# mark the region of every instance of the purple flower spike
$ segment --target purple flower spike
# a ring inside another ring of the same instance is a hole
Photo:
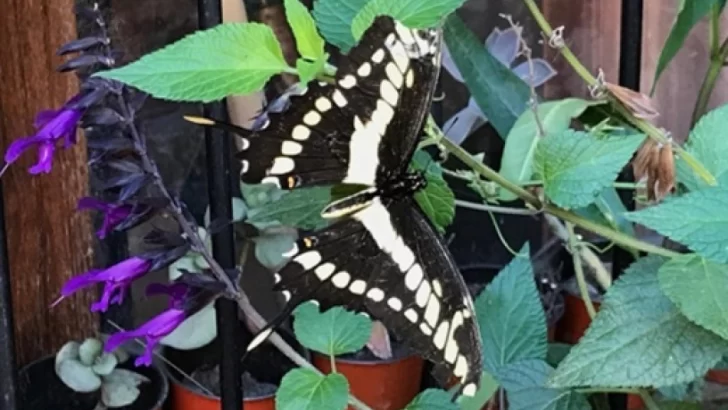
[[[146,343],[145,353],[135,360],[135,366],[150,366],[152,362],[153,349],[159,342],[163,338],[174,331],[185,319],[187,315],[184,310],[176,309],[168,309],[133,331],[120,332],[111,336],[106,343],[105,348],[105,352],[111,352],[130,339],[139,338],[144,338]]]
[[[147,296],[162,295],[166,295],[170,297],[169,302],[169,307],[174,308],[183,309],[185,304],[185,297],[189,295],[191,290],[190,286],[184,283],[179,282],[166,285],[168,284],[153,283],[148,285],[145,292]]]
[[[98,238],[103,239],[112,231],[132,214],[133,206],[128,204],[119,204],[109,203],[90,197],[84,197],[79,200],[77,209],[82,210],[93,209],[104,213],[104,220],[101,227],[97,232]]]
[[[100,300],[91,306],[91,311],[106,311],[110,304],[120,304],[123,300],[124,294],[134,280],[144,275],[151,269],[152,261],[138,257],[132,257],[103,270],[91,270],[68,281],[61,291],[62,298],[67,297],[80,290],[89,286],[99,283],[105,284],[102,296]]]
[[[28,170],[32,174],[46,173],[50,172],[52,161],[52,156],[55,150],[56,142],[63,139],[66,148],[76,143],[76,127],[83,114],[83,110],[76,108],[69,108],[69,104],[79,97],[74,97],[59,110],[55,111],[40,111],[35,120],[35,125],[38,130],[35,135],[19,139],[13,142],[5,153],[5,164],[10,164],[16,161],[26,151],[34,147],[38,146],[38,162]]]

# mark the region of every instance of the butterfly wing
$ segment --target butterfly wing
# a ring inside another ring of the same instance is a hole
[[[384,323],[386,327],[419,354],[435,363],[435,377],[444,384],[452,374],[463,381],[463,393],[471,395],[477,389],[481,371],[481,342],[470,295],[449,253],[411,198],[385,203],[377,196],[370,206],[335,224],[326,229],[301,239],[291,252],[292,261],[276,274],[276,288],[283,291],[288,301],[286,313],[305,301],[314,300],[324,309],[338,305],[357,311],[365,311]]]
[[[242,151],[237,154],[242,162],[242,180],[247,183],[272,182],[286,189],[308,186],[344,183],[371,186],[405,168],[414,150],[424,118],[428,111],[439,69],[440,33],[435,30],[410,30],[390,17],[380,16],[364,34],[360,42],[341,60],[333,83],[313,82],[299,95],[291,96],[288,111],[270,113],[263,129],[252,132],[218,121],[193,117],[187,118],[197,124],[227,129],[243,136]]]

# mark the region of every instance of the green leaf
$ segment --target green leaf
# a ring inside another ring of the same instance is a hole
[[[728,263],[728,250],[725,245],[728,241],[728,193],[728,189],[719,187],[713,187],[700,191],[691,192],[680,197],[668,198],[659,205],[626,214],[626,218],[632,221],[646,226],[686,246],[705,257],[723,263]]]
[[[316,78],[317,74],[323,71],[323,68],[326,62],[326,56],[314,61],[308,61],[304,59],[300,58],[296,61],[296,66],[299,77],[302,84],[305,84]]]
[[[320,212],[331,200],[330,187],[313,187],[297,189],[283,194],[274,202],[249,210],[247,222],[259,228],[269,227],[272,221],[276,221],[283,225],[309,230],[315,230],[326,226],[328,222],[321,217]]]
[[[512,182],[519,183],[529,181],[533,174],[533,159],[539,139],[539,122],[545,135],[554,135],[562,133],[568,129],[572,119],[578,117],[590,106],[597,104],[582,99],[574,98],[567,98],[562,100],[545,102],[538,105],[538,124],[532,110],[525,111],[517,120],[507,136],[501,163],[500,174]],[[516,195],[506,190],[501,189],[500,199],[504,201],[512,201],[516,199]]]
[[[505,267],[476,300],[475,307],[484,347],[483,356],[485,369],[495,376],[501,368],[508,364],[528,359],[545,359],[547,352],[547,329],[545,316],[536,286],[530,256],[528,244],[526,244],[515,258]]]
[[[728,339],[728,300],[725,296],[725,291],[728,287],[728,266],[710,261],[696,255],[684,255],[669,261],[662,266],[659,271],[659,280],[663,291],[688,319],[701,326],[716,333],[724,339]]]
[[[453,12],[463,4],[465,0],[442,0],[436,1],[406,0],[393,1],[389,0],[371,0],[365,5],[353,19],[351,27],[354,39],[359,39],[362,35],[371,25],[377,16],[382,15],[390,16],[401,22],[406,26],[412,28],[428,28],[434,26],[441,21],[443,17]]]
[[[276,395],[276,410],[344,410],[347,404],[349,387],[347,379],[343,375],[336,373],[322,375],[311,369],[296,368],[290,371],[284,376]]]
[[[717,362],[728,347],[728,342],[694,324],[680,313],[673,303],[662,292],[658,284],[657,271],[665,262],[665,258],[650,255],[633,263],[608,291],[597,315],[586,333],[559,366],[549,382],[555,387],[600,386],[605,387],[646,386],[659,387],[687,382],[703,376],[708,369]]]
[[[665,402],[659,402],[659,410],[702,410],[705,408],[699,404],[701,403],[684,402],[674,401],[669,401]]]
[[[270,203],[277,201],[284,196],[287,192],[279,188],[274,184],[270,183],[258,184],[249,184],[241,183],[241,190],[244,201],[249,208],[259,208]]]
[[[354,313],[337,306],[322,313],[315,307],[300,308],[295,311],[294,330],[297,338],[305,347],[318,352],[330,355],[339,355],[358,351],[366,344],[370,336],[372,324],[370,319],[363,315]]]
[[[605,188],[609,187],[644,139],[644,135],[639,134],[622,137],[613,136],[606,139],[598,139],[589,133],[571,130],[562,133],[548,136],[540,141],[536,150],[534,167],[537,174],[543,179],[545,192],[549,199],[562,208],[579,208],[594,202],[596,198]]]
[[[133,86],[158,98],[180,101],[211,102],[235,94],[248,94],[261,89],[272,75],[292,71],[285,61],[279,44],[271,28],[264,24],[254,23],[229,23],[220,25],[214,28],[194,33],[160,50],[153,52],[126,66],[96,74],[101,77],[114,79]]]
[[[572,349],[573,345],[564,343],[549,343],[546,361],[550,366],[555,367],[559,365]]]
[[[330,43],[338,47],[343,52],[347,52],[356,42],[352,33],[352,21],[362,8],[367,4],[369,0],[316,0],[313,9],[313,14],[321,33],[326,39]]]
[[[693,129],[684,147],[687,152],[691,154],[719,181],[721,186],[728,186],[728,131],[725,125],[728,121],[728,105],[724,105],[702,116]],[[703,179],[694,174],[693,170],[682,160],[676,159],[677,179],[692,191],[703,189],[709,187]]]
[[[553,373],[553,369],[548,364],[541,360],[527,360],[507,365],[497,376],[507,393],[509,410],[590,410],[591,408],[584,395],[569,390],[546,387],[546,382],[549,376]]]
[[[598,195],[593,203],[581,208],[575,209],[574,213],[600,224],[628,234],[634,236],[634,228],[632,223],[625,218],[624,214],[628,212],[624,204],[618,194],[615,188],[609,187],[604,190]]]
[[[431,388],[423,391],[414,398],[403,410],[458,410],[458,406],[452,400],[452,395],[444,390]]]
[[[289,259],[283,255],[288,251],[293,248],[296,239],[296,235],[280,234],[266,234],[253,238],[255,245],[255,255],[260,264],[272,270],[282,267],[283,263]]]
[[[286,15],[288,22],[291,27],[296,40],[296,46],[301,56],[313,61],[319,60],[324,57],[324,41],[318,33],[315,22],[308,10],[299,0],[285,0],[284,4]]]
[[[474,396],[462,396],[459,403],[460,410],[479,410],[483,409],[485,405],[494,395],[499,388],[499,384],[492,375],[485,371],[484,370],[481,376],[480,386]]]
[[[455,211],[455,199],[454,194],[442,176],[442,169],[439,163],[433,160],[427,152],[423,151],[417,151],[413,157],[412,168],[419,171],[423,171],[427,180],[427,186],[423,189],[415,193],[415,199],[419,205],[435,227],[442,233],[453,222]]]
[[[444,37],[454,61],[479,108],[485,115],[501,137],[505,139],[516,121],[527,108],[527,102],[530,98],[530,90],[527,84],[513,73],[510,69],[501,63],[483,47],[482,41],[475,36],[455,14],[451,14],[446,20],[444,27]]]
[[[658,60],[651,93],[653,93],[657,82],[659,78],[672,59],[680,49],[692,28],[708,13],[716,2],[716,0],[681,0],[677,15]]]

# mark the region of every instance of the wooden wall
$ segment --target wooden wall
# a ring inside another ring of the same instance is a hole
[[[87,310],[94,296],[92,292],[86,292],[63,302],[54,308],[49,308],[67,279],[91,267],[92,232],[88,215],[75,213],[76,200],[87,192],[86,148],[81,144],[67,151],[59,150],[51,175],[31,177],[25,170],[35,161],[35,154],[25,154],[2,178],[4,200],[17,354],[19,366],[53,351],[67,340],[86,336],[93,333],[97,322]],[[55,49],[65,41],[75,38],[76,28],[72,0],[5,0],[0,13],[0,96],[0,147],[3,153],[13,139],[33,134],[33,118],[38,111],[58,106],[78,91],[78,82],[72,74],[56,74],[53,69],[63,61],[55,55]]]

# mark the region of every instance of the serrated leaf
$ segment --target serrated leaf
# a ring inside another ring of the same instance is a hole
[[[66,359],[59,363],[56,369],[56,373],[66,386],[77,392],[84,393],[92,392],[98,390],[101,386],[101,380],[99,376],[94,373],[90,366],[86,366],[78,360],[74,359]]]
[[[517,120],[508,134],[505,145],[501,162],[500,174],[513,182],[518,183],[529,181],[533,174],[533,160],[540,135],[539,123],[545,135],[552,135],[559,134],[568,129],[572,119],[581,115],[588,107],[597,104],[582,99],[574,98],[567,98],[562,100],[543,102],[538,105],[538,123],[532,110],[525,111]],[[516,195],[502,188],[499,196],[502,201],[512,201],[517,199]]]
[[[710,261],[696,255],[683,255],[667,262],[659,269],[659,280],[662,289],[670,300],[678,307],[682,314],[695,323],[717,334],[723,338],[728,340],[728,300],[725,296],[725,291],[728,287],[728,266]]]
[[[103,345],[101,341],[97,339],[93,338],[87,338],[79,347],[79,359],[83,364],[87,366],[91,366],[95,361],[98,356],[102,353],[103,349]]]
[[[443,17],[453,12],[463,4],[465,0],[445,0],[424,2],[420,0],[401,0],[397,1],[385,0],[371,0],[362,8],[352,21],[351,28],[354,38],[358,40],[362,35],[372,24],[377,16],[382,15],[390,16],[401,22],[406,26],[412,28],[429,28],[441,21]]]
[[[604,139],[598,139],[589,133],[571,130],[558,134],[550,135],[539,141],[534,160],[534,169],[543,181],[545,193],[549,199],[559,206],[566,208],[579,208],[593,203],[598,195],[614,181],[621,170],[630,159],[645,137],[639,134],[621,137],[614,136]]]
[[[309,230],[316,230],[325,227],[328,222],[322,218],[320,214],[322,209],[331,202],[331,187],[313,187],[297,189],[284,194],[277,201],[249,210],[247,222],[257,227],[262,228],[269,226],[271,221],[276,221],[283,225]]]
[[[255,245],[255,255],[257,260],[264,266],[270,269],[274,270],[281,267],[288,259],[283,255],[293,247],[298,235],[278,234],[267,234],[253,238]]]
[[[367,4],[369,0],[316,0],[313,9],[313,14],[319,29],[321,33],[328,42],[338,47],[343,52],[347,52],[356,42],[352,33],[352,21],[362,8]]]
[[[504,365],[528,359],[545,359],[547,352],[547,329],[545,316],[535,283],[533,270],[530,260],[529,247],[526,243],[519,253],[496,277],[476,300],[475,307],[484,347],[483,356],[484,368],[494,376]]]
[[[686,151],[695,157],[719,182],[720,186],[728,186],[728,133],[725,125],[728,121],[728,105],[724,105],[709,112],[700,119],[692,130],[684,147]],[[704,180],[696,175],[692,169],[682,160],[678,158],[675,163],[677,172],[678,180],[692,191],[703,189],[709,187]]]
[[[660,54],[657,64],[651,93],[653,93],[657,82],[667,66],[680,49],[692,28],[706,15],[710,12],[717,0],[681,0],[677,15],[673,23],[672,27]]]
[[[446,20],[444,27],[444,38],[455,64],[462,75],[468,88],[481,111],[485,115],[501,137],[505,139],[515,122],[527,108],[527,102],[530,98],[530,89],[526,83],[494,57],[487,49],[482,46],[482,42],[475,36],[455,14],[451,14]]]
[[[440,164],[434,161],[428,153],[424,151],[417,151],[413,157],[412,166],[415,170],[423,171],[427,180],[427,186],[423,189],[415,193],[415,199],[419,205],[435,227],[442,233],[453,222],[455,211],[455,199],[454,194],[442,176],[442,170]]]
[[[326,62],[326,58],[322,58],[314,61],[310,61],[299,58],[296,63],[296,66],[299,77],[302,84],[305,84],[311,81],[316,77],[318,73],[322,72],[324,66]]]
[[[358,351],[366,344],[370,336],[372,325],[371,320],[363,315],[354,313],[337,306],[320,313],[317,307],[300,308],[295,311],[294,330],[296,336],[300,343],[310,349],[328,355],[339,355]]]
[[[719,360],[728,347],[728,342],[693,323],[681,314],[675,306],[662,292],[658,284],[657,272],[667,259],[649,255],[633,263],[608,291],[597,315],[586,333],[559,366],[549,382],[555,387],[599,386],[610,387],[638,386],[643,387],[660,387],[691,381],[704,375],[707,370]]]
[[[324,376],[311,369],[298,368],[290,371],[284,376],[276,395],[276,410],[342,410],[346,408],[349,388],[347,379],[342,374],[334,373]]]
[[[598,195],[593,203],[581,208],[573,210],[573,212],[592,221],[600,224],[628,234],[634,236],[634,228],[632,223],[625,218],[625,213],[628,212],[624,204],[618,194],[615,188],[609,187],[604,190]]]
[[[659,205],[626,214],[626,218],[656,231],[686,246],[705,257],[723,263],[728,263],[728,250],[725,245],[728,241],[728,193],[728,189],[719,187],[712,187],[704,190],[692,192],[679,197],[672,197],[667,199]]]
[[[95,362],[93,363],[92,370],[98,375],[104,376],[110,374],[118,364],[118,360],[115,354],[111,353],[104,353],[96,358]]]
[[[430,388],[423,391],[416,396],[403,410],[458,410],[458,405],[452,401],[452,395],[446,391],[439,389]]]
[[[482,410],[486,404],[495,394],[500,386],[493,376],[483,370],[479,387],[475,395],[471,397],[467,396],[462,396],[459,403],[460,410]]]
[[[579,393],[564,389],[556,389],[547,387],[546,382],[549,376],[553,373],[553,369],[544,360],[527,360],[510,364],[501,370],[497,376],[507,393],[509,410],[590,410],[591,408],[585,396]]]
[[[271,28],[264,24],[254,23],[226,23],[210,29],[194,33],[160,50],[147,54],[140,59],[126,66],[96,74],[101,77],[114,79],[133,86],[158,98],[181,101],[208,102],[221,99],[229,95],[246,94],[262,89],[269,78],[278,73],[293,71],[286,63],[280,46]]]
[[[297,49],[301,56],[313,61],[323,58],[324,54],[324,41],[318,33],[315,22],[308,10],[299,0],[285,0],[284,4],[287,20],[292,29],[296,42]]]

